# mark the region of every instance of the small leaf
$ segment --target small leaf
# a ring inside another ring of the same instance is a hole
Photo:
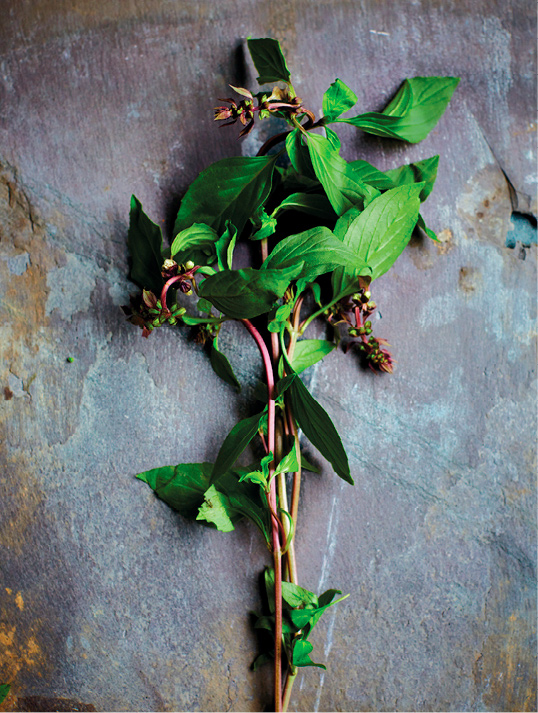
[[[339,121],[349,123],[366,132],[380,136],[401,139],[412,143],[416,143],[424,139],[437,123],[445,110],[460,79],[453,77],[415,77],[404,81],[395,97],[382,112],[373,112],[365,113],[349,119],[335,119]]]
[[[178,233],[175,238],[171,246],[171,256],[176,262],[180,263],[190,260],[199,265],[212,265],[216,260],[215,244],[218,239],[218,235],[214,229],[202,223],[194,223],[194,224]]]
[[[293,645],[292,660],[293,665],[299,667],[314,666],[326,670],[326,668],[323,664],[319,664],[312,661],[309,654],[313,651],[313,646],[310,642],[303,639],[296,639]]]
[[[2,704],[4,700],[5,700],[9,693],[11,688],[11,684],[1,684],[0,687],[0,704]]]
[[[293,447],[288,454],[282,458],[275,470],[275,475],[282,473],[294,473],[298,472],[299,468],[296,451],[295,447]]]
[[[322,359],[328,354],[335,349],[336,345],[332,342],[324,340],[314,339],[306,339],[297,341],[291,362],[294,370],[298,374]]]
[[[336,79],[325,93],[323,97],[322,110],[325,118],[330,121],[336,118],[353,107],[357,102],[357,97],[352,90],[348,87],[340,79]]]
[[[238,270],[226,270],[209,277],[199,285],[199,295],[207,299],[218,309],[229,317],[236,319],[249,319],[269,311],[277,299],[281,298],[292,280],[296,278],[301,273],[302,265],[294,265],[283,269],[257,270],[250,268]]]
[[[434,231],[427,227],[424,220],[423,216],[419,213],[417,223],[417,227],[424,231],[429,238],[436,242],[441,242],[437,237]]]
[[[230,221],[227,221],[225,231],[215,244],[216,254],[218,265],[220,270],[232,269],[233,257],[237,236],[237,231]]]
[[[260,207],[255,215],[251,220],[256,228],[254,232],[248,238],[252,240],[261,240],[269,237],[274,234],[276,230],[277,222],[273,216],[268,216],[263,207]]]
[[[262,38],[258,39],[247,39],[248,48],[254,64],[259,74],[257,80],[259,84],[271,83],[279,81],[289,82],[290,77],[290,73],[278,41],[271,38]]]
[[[199,311],[210,315],[211,314],[212,306],[210,302],[202,298],[202,299],[199,300],[197,304],[197,308]]]
[[[213,485],[204,493],[204,502],[200,507],[196,520],[204,520],[214,524],[219,531],[228,532],[234,530],[234,526],[229,514],[231,508],[227,497],[221,493]]]
[[[225,231],[227,221],[231,221],[240,235],[247,222],[265,202],[270,193],[276,156],[260,157],[247,157],[238,156],[217,161],[202,171],[189,188],[182,200],[174,228],[175,236],[194,223],[203,223],[212,228],[219,234]]]
[[[236,389],[237,393],[241,391],[241,386],[234,373],[229,361],[225,355],[221,352],[218,349],[217,339],[215,339],[212,344],[210,355],[211,364],[213,369],[218,376],[227,383]]]
[[[265,414],[265,409],[260,413],[242,420],[234,426],[224,441],[220,449],[216,459],[211,477],[211,482],[214,482],[228,470],[232,467],[235,462],[259,430],[260,424]]]
[[[262,488],[267,489],[267,480],[265,476],[259,471],[251,471],[242,474],[239,480],[239,482],[249,481],[261,486]]]
[[[321,472],[320,468],[313,464],[305,457],[303,453],[301,453],[301,466],[303,470],[306,470],[315,473],[321,473]]]
[[[159,294],[164,283],[161,273],[163,259],[161,254],[162,242],[162,234],[160,228],[149,219],[142,209],[142,205],[134,195],[131,198],[130,218],[127,242],[132,261],[132,265],[129,277],[141,287],[150,290],[156,294]]]

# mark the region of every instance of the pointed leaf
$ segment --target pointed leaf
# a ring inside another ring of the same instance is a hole
[[[202,223],[194,223],[194,224],[178,233],[173,242],[171,248],[171,257],[180,264],[188,260],[192,260],[196,265],[211,265],[215,263],[216,259],[215,245],[218,239],[218,235],[214,229]]]
[[[132,265],[129,277],[141,287],[150,290],[156,294],[159,294],[164,283],[161,273],[163,260],[161,252],[162,244],[162,234],[160,228],[149,219],[142,209],[142,205],[134,195],[131,198],[130,218],[127,242],[132,261]]]
[[[225,231],[215,244],[216,254],[218,265],[220,270],[232,270],[233,257],[237,236],[237,231],[230,221],[227,221]]]
[[[215,525],[218,530],[224,532],[228,532],[234,530],[234,526],[229,514],[230,510],[230,505],[227,496],[221,493],[213,485],[204,493],[204,501],[199,509],[196,520],[204,520]]]
[[[211,482],[214,482],[228,470],[232,467],[234,463],[257,433],[265,413],[265,409],[260,413],[242,420],[234,426],[224,441],[220,449],[216,459],[211,477]]]
[[[412,143],[416,143],[424,139],[437,123],[445,110],[460,79],[453,77],[415,77],[404,81],[395,97],[382,113],[374,112],[365,113],[349,119],[335,119],[339,121],[349,123],[366,132],[381,136],[405,140]]]
[[[430,158],[419,161],[386,171],[385,173],[392,181],[395,186],[424,182],[423,188],[420,194],[420,201],[423,202],[430,194],[436,179],[439,160],[439,154]]]
[[[348,87],[340,79],[336,79],[325,93],[323,97],[322,109],[324,117],[328,120],[332,120],[336,118],[353,107],[357,102],[357,97],[352,90]]]
[[[218,349],[217,339],[215,339],[212,345],[210,355],[211,364],[213,369],[218,376],[227,383],[236,389],[237,393],[241,391],[241,386],[233,371],[233,369],[227,357],[221,352]]]
[[[311,160],[309,151],[305,143],[305,134],[299,129],[295,129],[288,134],[286,141],[286,149],[292,167],[299,174],[309,179],[315,179],[316,175]]]
[[[356,160],[348,164],[353,173],[357,178],[381,191],[392,188],[396,185],[386,172],[381,171],[366,161],[362,160]]]
[[[136,477],[146,483],[155,493],[161,499],[184,516],[190,518],[196,518],[198,510],[204,499],[204,494],[209,486],[213,464],[206,462],[202,463],[187,463],[174,466],[166,466],[154,469],[138,474]]]
[[[282,598],[289,606],[295,608],[310,605],[317,609],[319,604],[317,595],[293,583],[282,581]]]
[[[313,646],[310,642],[303,639],[296,639],[293,646],[292,659],[293,665],[299,667],[313,666],[326,669],[324,665],[313,662],[309,655],[313,651]]]
[[[294,370],[298,374],[322,359],[328,354],[335,349],[336,345],[332,342],[324,340],[314,339],[303,339],[296,343],[295,348],[291,362]]]
[[[258,39],[247,39],[248,48],[254,64],[259,74],[257,80],[259,84],[270,83],[280,81],[289,82],[290,77],[290,73],[278,41],[271,38],[262,38]]]
[[[324,220],[327,219],[334,219],[335,215],[334,211],[329,201],[325,195],[306,193],[294,193],[289,196],[273,211],[273,216],[283,211],[291,209],[309,214]]]

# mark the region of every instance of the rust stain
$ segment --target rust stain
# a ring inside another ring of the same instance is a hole
[[[44,659],[39,645],[34,634],[30,634],[24,637],[17,634],[17,626],[13,625],[0,624],[0,673],[3,680],[13,682],[16,678],[21,670],[35,667],[39,669],[44,663]]]
[[[478,289],[479,289],[482,283],[482,274],[477,268],[466,266],[461,266],[459,274],[459,279],[458,283],[461,290],[468,295],[473,293]]]
[[[5,400],[10,400],[13,398],[14,394],[8,386],[4,387],[4,396]]]
[[[23,611],[24,607],[24,601],[21,593],[20,591],[16,594],[15,598],[15,602],[20,611]]]
[[[452,241],[453,237],[453,232],[449,229],[444,229],[437,234],[438,241],[436,245],[438,253],[443,255],[447,253],[452,249],[453,245]]]

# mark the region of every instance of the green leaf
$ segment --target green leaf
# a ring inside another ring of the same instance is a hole
[[[429,238],[436,242],[440,242],[435,233],[435,232],[426,226],[423,216],[419,212],[417,223],[417,227],[424,231]]]
[[[315,666],[326,670],[326,668],[323,664],[319,664],[312,661],[309,654],[313,651],[313,646],[310,642],[303,639],[296,639],[293,644],[292,659],[293,665],[298,667]]]
[[[331,145],[336,151],[340,151],[341,147],[341,142],[336,132],[326,126],[325,128],[326,136]]]
[[[196,518],[198,510],[204,499],[204,494],[209,486],[213,464],[206,462],[202,463],[186,463],[173,466],[166,466],[154,469],[138,474],[136,477],[146,483],[155,493],[162,500],[185,517],[190,518]]]
[[[268,216],[263,207],[260,207],[255,216],[250,220],[254,223],[255,230],[249,237],[250,240],[261,240],[269,237],[274,234],[276,230],[277,222],[273,215]]]
[[[288,454],[282,458],[275,470],[275,475],[278,475],[280,473],[294,473],[298,472],[299,468],[296,451],[295,447],[293,447]]]
[[[326,610],[332,606],[348,598],[349,594],[344,596],[337,600],[333,601],[335,594],[341,594],[340,590],[329,590],[320,596],[319,603],[313,608],[293,609],[289,614],[294,625],[301,629],[308,627],[304,634],[304,638],[308,638],[312,630]]]
[[[219,270],[232,270],[233,257],[237,236],[237,231],[230,221],[227,221],[225,231],[215,244],[216,254]]]
[[[255,671],[264,664],[269,662],[273,660],[274,656],[270,653],[260,653],[253,662],[251,666],[252,670]]]
[[[1,684],[0,687],[0,705],[5,700],[8,695],[11,688],[11,684]]]
[[[310,441],[331,464],[337,474],[347,482],[353,484],[347,456],[338,433],[327,413],[309,392],[299,376],[292,374],[295,378],[289,383],[288,392],[293,413],[299,426]]]
[[[419,196],[421,202],[425,201],[431,192],[436,179],[439,160],[439,154],[430,158],[402,166],[396,169],[392,169],[384,172],[392,181],[395,186],[417,183],[425,183]]]
[[[393,180],[385,173],[381,171],[366,161],[362,160],[356,160],[348,164],[353,173],[357,178],[379,190],[382,191],[395,187]]]
[[[329,201],[325,195],[305,193],[293,193],[280,203],[271,215],[275,216],[282,211],[291,209],[312,215],[323,220],[328,219],[334,219],[335,214]]]
[[[281,298],[292,280],[298,277],[302,270],[302,264],[281,269],[257,270],[250,268],[238,270],[226,270],[209,277],[199,285],[199,295],[207,299],[219,310],[229,317],[236,319],[249,319],[269,311],[277,299]]]
[[[258,485],[246,482],[240,482],[238,476],[241,471],[231,471],[224,474],[215,485],[216,489],[228,498],[226,503],[228,517],[234,522],[241,517],[246,517],[259,528],[268,543],[270,536],[270,527],[267,516],[268,512],[265,500],[265,496],[261,499],[262,494]]]
[[[178,233],[175,238],[171,246],[171,255],[174,260],[180,264],[188,260],[192,260],[196,265],[211,265],[215,263],[216,259],[215,245],[218,239],[218,235],[214,229],[202,223],[194,223],[194,224]]]
[[[265,409],[260,413],[242,420],[234,426],[224,441],[220,449],[216,459],[211,477],[211,482],[214,482],[227,471],[232,467],[235,462],[259,430],[262,421],[265,415]]]
[[[161,254],[162,242],[162,234],[160,228],[149,219],[142,209],[142,205],[134,195],[131,197],[130,218],[127,243],[132,260],[130,278],[141,287],[150,290],[158,295],[164,283],[161,273],[163,259]]]
[[[352,90],[348,87],[340,79],[336,79],[325,93],[323,97],[322,109],[324,117],[330,121],[335,119],[339,116],[353,107],[357,102],[357,97]]]
[[[186,314],[181,316],[181,320],[188,326],[196,326],[202,324],[220,324],[222,321],[222,319],[214,317],[194,317]]]
[[[204,520],[215,525],[218,530],[224,532],[228,532],[234,530],[234,526],[229,514],[231,507],[227,496],[221,493],[213,485],[204,493],[204,502],[200,507],[196,520]]]
[[[267,488],[267,480],[263,473],[259,471],[249,471],[251,472],[246,472],[241,475],[239,482],[248,481],[252,482],[260,486],[265,489]]]
[[[271,38],[262,38],[258,39],[247,39],[248,48],[254,64],[259,74],[257,80],[259,84],[270,83],[280,81],[289,82],[290,78],[290,73],[278,41]]]
[[[372,268],[372,280],[376,279],[388,270],[403,251],[411,236],[417,220],[423,184],[404,185],[388,190],[373,202],[356,218],[352,221],[344,237],[344,243]],[[334,275],[333,288],[340,278],[341,272],[337,270]],[[349,276],[357,273],[344,268],[342,272]]]
[[[319,606],[318,597],[313,593],[297,585],[290,582],[282,581],[282,598],[289,606],[294,608],[311,605],[316,608]]]
[[[340,265],[352,265],[359,271],[366,266],[358,260],[357,256],[340,241],[333,234],[327,227],[320,226],[283,239],[275,247],[262,266],[261,270],[272,270],[294,265],[303,264],[301,271],[297,276],[310,282],[318,276],[327,272],[331,272]]]
[[[349,123],[366,132],[380,136],[401,139],[412,143],[416,143],[424,139],[437,123],[445,110],[460,79],[453,77],[415,77],[404,81],[395,97],[381,113],[377,112],[365,113],[349,119],[336,119],[336,121]]]
[[[322,359],[328,354],[335,349],[335,344],[329,341],[316,339],[305,339],[297,342],[295,346],[293,357],[291,361],[294,371],[298,374]]]
[[[210,302],[202,298],[198,300],[197,307],[199,311],[210,315],[211,314],[212,306]]]
[[[308,147],[315,174],[321,183],[334,210],[340,216],[353,206],[363,208],[380,193],[376,189],[357,178],[352,170],[327,138],[311,133],[308,136]]]
[[[234,373],[229,361],[225,355],[218,350],[217,338],[216,337],[211,346],[210,359],[212,367],[216,374],[223,380],[230,385],[235,388],[237,392],[241,392],[241,386]]]
[[[309,179],[315,179],[316,177],[308,149],[305,143],[305,134],[299,129],[295,129],[288,134],[286,141],[286,150],[292,166],[297,173]]]
[[[309,462],[307,458],[305,457],[303,453],[301,453],[301,466],[303,470],[306,470],[314,473],[318,473],[318,475],[321,471],[320,468]]]
[[[228,219],[232,223],[240,234],[248,220],[263,205],[270,193],[276,156],[256,157],[246,157],[239,156],[220,160],[201,172],[188,189],[181,203],[174,229],[174,235],[196,223],[203,223],[214,229],[219,234],[225,231]]]

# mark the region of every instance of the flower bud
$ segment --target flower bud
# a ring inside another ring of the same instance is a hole
[[[195,267],[193,260],[190,260],[185,263],[185,269],[188,271]]]

